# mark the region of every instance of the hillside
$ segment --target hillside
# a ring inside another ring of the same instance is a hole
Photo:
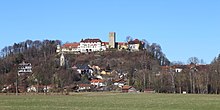
[[[150,91],[153,90],[157,92],[174,93],[178,92],[179,93],[185,92],[192,93],[219,93],[220,89],[220,81],[218,80],[220,77],[220,55],[214,59],[210,65],[206,65],[198,64],[198,59],[195,57],[190,58],[191,63],[186,65],[180,64],[170,65],[170,63],[161,49],[160,45],[153,43],[151,45],[146,43],[144,50],[131,52],[132,51],[124,50],[119,51],[115,49],[109,49],[105,51],[74,54],[64,54],[65,61],[63,66],[60,65],[61,54],[56,52],[57,45],[61,45],[61,41],[57,40],[34,41],[28,40],[27,41],[16,43],[12,46],[7,46],[1,50],[0,65],[0,86],[1,92],[5,92],[5,89],[9,87],[8,92],[15,92],[16,80],[18,80],[19,90],[21,92],[25,92],[27,87],[36,86],[42,89],[38,92],[43,92],[43,89],[49,87],[53,87],[53,91],[56,92],[62,91],[65,89],[71,90],[78,88],[79,85],[93,87],[89,89],[89,91],[108,90],[120,90],[121,85],[129,85],[141,91],[145,89]],[[20,63],[25,62],[32,64],[32,74],[18,75],[18,68]],[[103,85],[103,89],[99,87],[100,81]],[[89,85],[93,83],[95,86]]]
[[[9,46],[2,49],[2,56],[0,60],[0,81],[1,89],[5,85],[14,84],[16,80],[16,76],[17,72],[18,64],[22,62],[28,62],[32,64],[33,74],[26,79],[25,86],[29,86],[33,84],[39,83],[43,85],[57,84],[61,87],[67,86],[81,81],[85,83],[89,81],[84,80],[82,81],[82,76],[79,76],[77,72],[71,68],[75,65],[85,65],[97,66],[104,70],[114,71],[124,73],[128,73],[128,77],[131,81],[135,71],[137,78],[139,75],[139,80],[142,80],[141,77],[142,72],[147,68],[149,70],[160,70],[159,65],[168,65],[169,61],[162,52],[160,46],[154,43],[151,45],[147,45],[146,50],[142,51],[134,52],[130,52],[125,50],[123,51],[110,50],[103,52],[97,52],[78,54],[65,54],[66,63],[64,67],[60,67],[60,54],[56,54],[56,49],[57,45],[61,45],[61,41],[57,40],[53,40],[35,41],[27,40],[27,41],[16,43],[12,46]],[[134,85],[132,80],[129,85]],[[140,87],[141,85],[135,84]]]

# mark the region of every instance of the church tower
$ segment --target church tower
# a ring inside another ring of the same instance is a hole
[[[64,66],[65,64],[65,58],[63,54],[64,53],[61,53],[60,60],[60,66]]]

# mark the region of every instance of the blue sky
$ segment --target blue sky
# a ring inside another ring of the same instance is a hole
[[[64,43],[68,41],[70,42],[79,41],[83,38],[99,38],[103,41],[108,41],[108,33],[112,31],[117,32],[117,41],[125,41],[127,35],[134,38],[145,39],[151,43],[156,43],[160,44],[164,53],[165,53],[169,60],[174,61],[180,61],[187,62],[188,57],[197,57],[204,60],[206,63],[210,63],[220,52],[220,0],[0,0],[0,48],[11,45],[16,42],[20,42],[29,39],[33,40],[54,39],[62,40]]]

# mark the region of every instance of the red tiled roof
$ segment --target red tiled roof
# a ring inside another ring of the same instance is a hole
[[[172,68],[179,68],[184,69],[188,67],[185,65],[173,65]]]
[[[102,42],[102,45],[109,45],[109,42]]]
[[[136,39],[132,41],[127,42],[130,44],[139,44],[141,41],[137,39]]]
[[[209,65],[198,65],[195,67],[199,70],[197,71],[207,71],[209,69]]]
[[[77,43],[67,43],[62,46],[64,48],[76,48],[81,44]]]
[[[94,83],[100,83],[104,82],[104,80],[94,79],[89,82]]]
[[[87,42],[85,43],[96,42],[103,42],[99,39],[83,39],[85,40],[81,40],[81,42]]]
[[[119,80],[115,80],[112,82],[125,82],[124,79],[117,79]]]
[[[122,87],[123,90],[127,90],[133,87],[131,86],[126,85]]]
[[[90,84],[79,84],[79,87],[90,87],[92,85]]]

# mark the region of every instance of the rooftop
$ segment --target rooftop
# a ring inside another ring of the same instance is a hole
[[[64,48],[77,48],[79,45],[79,43],[67,43],[62,46]]]
[[[136,39],[132,41],[127,42],[129,43],[127,44],[139,44],[141,41],[137,39]]]
[[[101,83],[105,81],[103,80],[98,79],[94,79],[89,82],[96,83]]]
[[[89,43],[92,42],[103,42],[101,40],[97,38],[98,39],[85,39],[83,40],[82,38],[81,42]]]

